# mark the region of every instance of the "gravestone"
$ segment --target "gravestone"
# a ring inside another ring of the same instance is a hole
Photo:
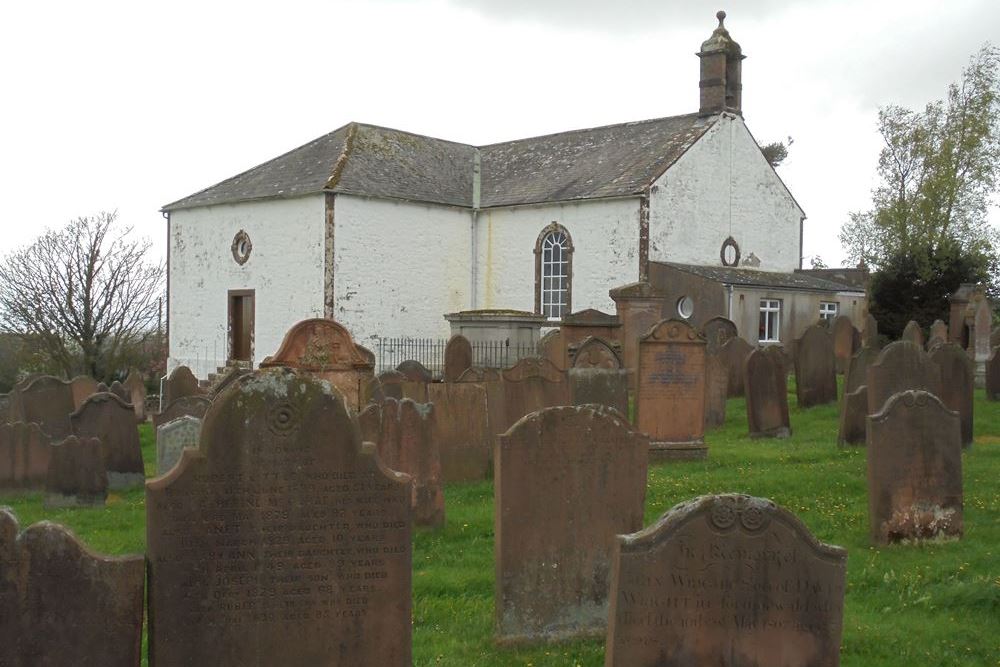
[[[747,341],[740,337],[736,337],[723,344],[719,351],[719,356],[727,371],[728,380],[727,387],[727,398],[744,396],[743,364],[745,360],[754,349]]]
[[[476,367],[471,367],[464,372],[456,382],[498,382],[502,380],[502,376],[500,370],[494,368]]]
[[[938,366],[941,374],[941,391],[938,396],[947,408],[959,414],[961,426],[961,441],[964,448],[972,445],[973,438],[974,396],[974,385],[975,365],[966,352],[957,343],[942,343],[933,349],[929,356],[931,361]]]
[[[724,361],[718,351],[714,353],[706,353],[705,382],[705,428],[718,428],[725,424],[729,373]]]
[[[942,320],[938,319],[930,327],[928,339],[926,345],[926,349],[929,353],[938,346],[948,342],[948,326]]]
[[[52,445],[46,480],[46,507],[104,507],[108,490],[108,478],[105,468],[100,438],[79,438],[71,436],[61,442]]]
[[[839,663],[846,581],[847,550],[819,542],[796,516],[766,499],[732,494],[700,497],[673,507],[653,525],[637,533],[619,536],[614,558],[605,666],[611,667],[836,667]]]
[[[616,370],[600,368],[574,367],[567,371],[568,380],[570,389],[570,401],[573,406],[594,405],[600,405],[615,409],[627,418],[628,412],[628,374],[624,369]]]
[[[19,404],[20,421],[35,423],[55,442],[71,435],[70,415],[74,410],[74,402],[71,384],[51,376],[42,376],[32,381],[25,387],[16,393]]]
[[[704,443],[705,411],[705,341],[702,335],[688,323],[680,320],[668,319],[656,324],[639,342],[639,364],[637,372],[636,412],[638,429],[651,437],[651,459],[694,459],[707,457],[707,447]]]
[[[595,406],[546,408],[525,417],[498,439],[495,469],[495,630],[501,641],[550,640],[601,633],[606,625],[610,558],[616,535],[641,528],[646,490],[648,441],[643,434],[633,431],[620,413]]]
[[[99,383],[94,379],[88,376],[81,375],[73,378],[70,382],[74,405],[74,411],[80,407],[90,395],[98,392]]]
[[[924,334],[919,324],[915,320],[910,320],[905,327],[900,340],[909,341],[922,348],[924,347]]]
[[[364,665],[398,667],[411,665],[411,570],[410,479],[381,465],[373,447],[360,443],[357,427],[340,393],[307,372],[278,368],[256,371],[215,400],[203,423],[200,450],[186,450],[177,466],[164,476],[147,482],[146,491],[150,663],[162,667],[202,665]]]
[[[412,476],[412,494],[413,520],[416,525],[439,527],[445,524],[445,505],[440,452],[433,435],[434,431],[435,411],[433,404],[419,404],[407,398],[400,402],[398,411],[399,465],[394,469]]]
[[[7,667],[64,666],[85,667],[136,667],[141,661],[145,564],[143,556],[109,557],[93,553],[65,527],[46,521],[36,523],[20,533],[17,519],[9,509],[0,508],[0,665]]]
[[[381,436],[382,404],[376,403],[370,403],[358,414],[358,423],[362,442],[367,442],[377,445],[380,441]]]
[[[286,334],[277,352],[273,356],[265,358],[260,364],[261,368],[283,367],[296,369],[330,382],[346,399],[350,408],[357,413],[363,408],[362,393],[368,382],[374,377],[375,359],[373,353],[355,342],[345,327],[331,319],[315,318],[301,321],[293,326]]]
[[[986,375],[985,380],[986,396],[988,400],[995,401],[1000,400],[1000,347],[996,347],[987,361],[986,366]]]
[[[185,415],[159,426],[156,431],[157,467],[157,474],[162,475],[174,467],[180,459],[183,450],[187,448],[197,449],[199,445],[199,439],[202,423],[200,418]]]
[[[10,413],[11,409],[11,397],[9,393],[0,393],[0,425],[10,423],[11,419]]]
[[[867,384],[867,370],[869,366],[875,362],[878,357],[880,350],[876,348],[862,346],[852,357],[845,376],[844,383],[844,394],[856,392],[858,388]]]
[[[868,417],[867,460],[870,528],[872,540],[878,544],[941,537],[961,537],[963,530],[963,501],[960,420],[958,414],[950,410],[935,396],[923,390],[910,390],[896,393],[886,401],[881,411]]]
[[[71,417],[74,435],[83,438],[95,437],[100,439],[110,490],[123,489],[142,484],[145,480],[144,468],[138,431],[133,408],[116,395],[109,392],[92,395]]]
[[[400,463],[399,412],[399,401],[388,397],[381,405],[380,415],[379,437],[376,441],[376,452],[381,464],[389,469],[402,472],[399,468]]]
[[[177,366],[170,374],[164,385],[164,395],[163,399],[164,405],[168,405],[173,402],[179,399],[190,396],[199,396],[203,393],[196,378],[188,366]]]
[[[818,325],[808,327],[796,344],[794,365],[795,369],[797,403],[800,408],[806,408],[837,402],[836,360],[834,350],[833,338],[825,327]]]
[[[868,411],[867,386],[862,384],[858,389],[844,395],[840,413],[838,436],[838,442],[839,446],[852,445],[863,445],[866,440],[866,422]]]
[[[485,383],[463,382],[454,383],[437,383],[428,385],[429,400],[433,404],[436,418],[433,423],[432,438],[438,448],[444,482],[480,481],[487,478],[492,466],[492,445],[495,432],[491,424],[491,414],[488,389]],[[502,393],[498,383],[490,383],[497,388],[496,394]]]
[[[880,411],[887,400],[897,392],[916,389],[928,391],[936,396],[941,394],[941,370],[920,347],[908,340],[892,342],[882,350],[875,361],[867,367],[868,403],[868,414],[872,415]]]
[[[865,318],[865,323],[861,332],[862,346],[872,348],[880,348],[878,325],[876,318],[868,312]]]
[[[568,352],[566,343],[564,337],[559,329],[553,329],[540,338],[538,345],[538,349],[542,357],[548,360],[557,368],[564,371],[568,368]]]
[[[620,356],[613,346],[603,339],[595,337],[586,337],[574,351],[572,363],[572,368],[594,368],[608,370],[623,370],[623,365]]]
[[[235,383],[241,378],[251,372],[249,369],[238,366],[232,366],[227,370],[221,379],[217,380],[210,392],[210,400],[212,400],[223,392],[226,388]]]
[[[471,368],[473,364],[473,353],[470,341],[459,333],[449,339],[445,349],[444,370],[443,374],[445,382],[457,382],[464,372]]]
[[[972,346],[975,365],[975,380],[976,386],[981,388],[985,387],[985,365],[991,353],[990,339],[993,315],[992,305],[985,297],[976,308],[974,321],[973,342]]]
[[[744,376],[749,434],[751,438],[769,437],[784,438],[790,437],[791,433],[787,395],[787,376],[784,365],[784,354],[780,346],[773,345],[755,349],[744,361]]]
[[[417,360],[405,360],[396,367],[396,370],[404,375],[408,381],[416,383],[427,384],[433,382],[433,373]]]
[[[163,424],[183,416],[190,416],[202,419],[211,404],[211,400],[203,396],[187,396],[172,402],[165,407],[160,413],[153,415],[152,420],[154,430]]]
[[[505,412],[505,420],[499,433],[503,432],[524,416],[546,407],[569,405],[571,401],[566,372],[558,370],[548,359],[533,357],[526,357],[519,360],[512,368],[502,371],[502,384],[504,395],[503,404]]]
[[[833,319],[832,330],[833,346],[837,374],[845,374],[851,359],[857,349],[860,335],[848,316],[840,315]]]
[[[385,371],[369,381],[366,385],[362,399],[363,404],[376,403],[381,403],[388,399],[402,400],[403,396],[403,387],[402,383],[405,381],[405,376],[395,371]]]
[[[147,393],[145,385],[140,373],[135,369],[131,369],[127,376],[123,385],[127,392],[126,402],[132,404],[136,414],[136,420],[141,423],[146,421],[146,415],[145,406],[147,397]]]
[[[122,383],[116,380],[112,384],[109,389],[109,392],[117,396],[126,404],[130,404],[130,394],[122,384]]]
[[[0,492],[14,490],[37,489],[44,488],[51,456],[51,446],[49,437],[34,423],[15,422],[7,424],[0,424]]]
[[[704,323],[702,329],[706,342],[706,353],[709,355],[717,354],[725,343],[732,339],[738,337],[738,330],[736,324],[732,321],[724,317],[718,316],[710,319]]]

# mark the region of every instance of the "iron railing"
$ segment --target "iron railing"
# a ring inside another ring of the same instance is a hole
[[[419,361],[436,377],[443,376],[445,350],[448,339],[416,338],[380,338],[376,343],[377,373],[395,369],[402,361],[413,360]],[[520,358],[539,356],[539,349],[537,345],[512,345],[509,339],[495,341],[478,341],[472,343],[473,361],[474,366],[499,369],[512,367]]]

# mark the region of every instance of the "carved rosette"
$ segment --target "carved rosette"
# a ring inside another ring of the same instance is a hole
[[[712,526],[721,531],[728,531],[738,524],[745,532],[756,533],[765,529],[770,521],[768,510],[773,508],[773,503],[766,503],[748,496],[721,496],[716,499],[707,517]]]

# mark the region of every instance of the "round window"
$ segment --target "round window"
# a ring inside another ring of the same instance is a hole
[[[738,266],[741,255],[740,248],[734,239],[730,236],[723,242],[720,252],[720,257],[721,261],[724,266]]]
[[[677,301],[677,311],[680,316],[685,319],[689,319],[693,315],[694,307],[694,302],[689,296],[685,296]]]
[[[248,260],[252,250],[252,244],[248,235],[244,230],[240,230],[234,238],[231,248],[234,260],[242,266]]]

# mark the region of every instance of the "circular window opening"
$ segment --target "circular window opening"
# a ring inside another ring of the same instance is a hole
[[[231,249],[234,259],[238,264],[243,265],[248,260],[252,250],[252,244],[248,235],[245,231],[240,230],[234,238]]]
[[[680,316],[685,319],[689,319],[693,315],[694,307],[694,302],[689,296],[685,296],[677,301],[677,311]]]
[[[732,237],[728,237],[722,245],[720,252],[720,257],[721,261],[724,266],[737,266],[739,263],[741,255],[740,249],[738,245]]]

